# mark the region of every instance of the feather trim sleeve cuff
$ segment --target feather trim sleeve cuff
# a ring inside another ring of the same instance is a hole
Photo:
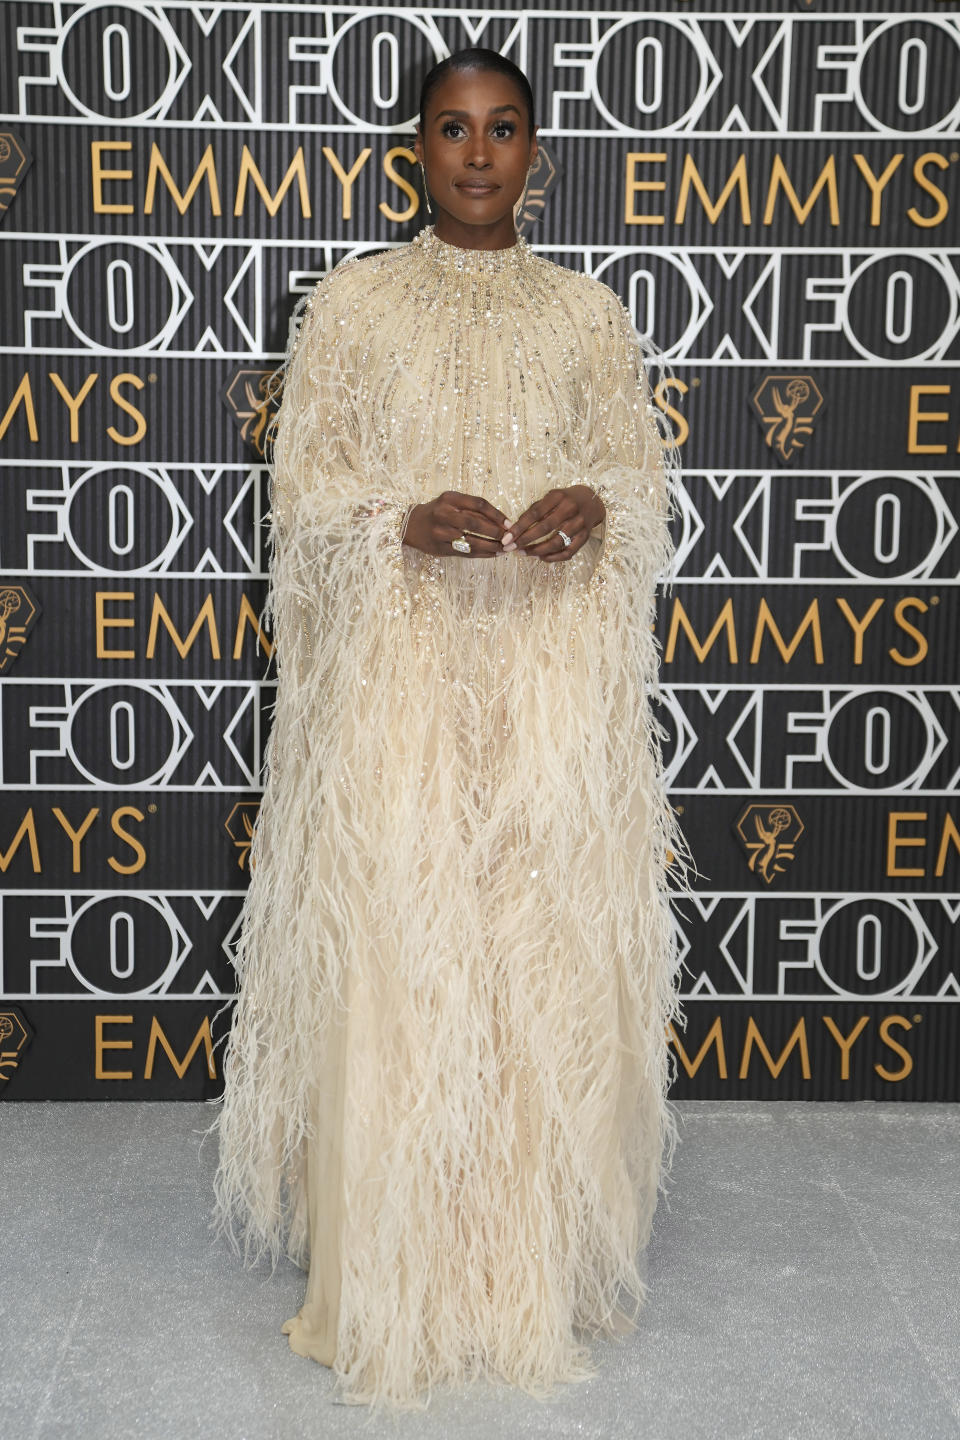
[[[591,330],[591,384],[587,397],[584,480],[604,503],[603,546],[598,569],[605,571],[628,546],[650,540],[650,523],[637,525],[644,515],[649,522],[662,521],[658,548],[662,579],[668,579],[674,548],[666,530],[679,478],[679,457],[665,422],[653,401],[646,366],[662,371],[662,357],[651,342],[637,333],[627,311],[616,295],[605,287],[600,319]]]

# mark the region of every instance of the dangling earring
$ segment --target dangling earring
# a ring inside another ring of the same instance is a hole
[[[532,164],[528,169],[527,176],[522,193],[514,212],[517,219],[523,215],[530,175],[534,166]]]
[[[422,174],[424,196],[426,204],[427,213],[432,215],[432,208],[431,206],[428,192],[424,165],[422,160],[419,162]]]

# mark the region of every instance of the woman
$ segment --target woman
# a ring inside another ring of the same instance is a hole
[[[334,1367],[347,1398],[408,1404],[437,1382],[486,1372],[535,1391],[589,1369],[581,1334],[619,1329],[646,1293],[637,1268],[674,1138],[664,1026],[676,1011],[666,863],[682,844],[659,780],[658,733],[648,706],[658,667],[652,628],[655,580],[670,559],[663,447],[649,402],[639,345],[621,303],[606,286],[532,255],[513,220],[537,146],[529,84],[497,53],[475,48],[444,61],[425,78],[416,146],[435,220],[408,245],[341,264],[313,290],[287,370],[274,450],[272,595],[279,691],[238,964],[241,986],[226,1058],[217,1193],[219,1225],[242,1232],[246,1260],[286,1253],[310,1272],[304,1306],[283,1328],[294,1350]]]

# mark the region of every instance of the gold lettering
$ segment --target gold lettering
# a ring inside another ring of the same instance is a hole
[[[135,598],[134,592],[107,592],[97,591],[95,595],[95,615],[96,659],[110,659],[131,660],[135,658],[135,652],[131,650],[107,650],[105,643],[105,629],[110,628],[134,628],[135,622],[133,617],[110,618],[105,615],[105,604],[132,602]]]
[[[817,599],[812,600],[788,647],[775,621],[765,598],[760,600],[749,663],[754,664],[759,660],[765,630],[769,630],[784,663],[790,663],[806,631],[811,628],[816,664],[824,664],[824,657],[819,616],[819,603]]]
[[[413,165],[417,164],[414,152],[405,145],[388,149],[384,158],[384,169],[387,179],[391,181],[409,197],[410,203],[406,211],[396,211],[385,201],[379,201],[378,209],[390,222],[401,223],[410,220],[419,208],[420,198],[416,189],[408,180],[397,172],[393,161],[399,158],[403,158]]]
[[[629,225],[664,225],[665,215],[637,214],[634,208],[635,197],[638,193],[666,191],[666,183],[662,180],[641,180],[636,178],[637,166],[651,164],[664,164],[668,158],[666,152],[628,152],[626,156],[626,186],[624,224]]]
[[[883,190],[904,158],[903,153],[896,153],[889,162],[880,177],[876,176],[865,156],[856,152],[853,156],[855,164],[865,179],[871,191],[871,201],[870,226],[876,228],[881,224],[881,196]]]
[[[918,438],[918,428],[921,423],[941,423],[949,420],[949,411],[938,412],[921,411],[919,407],[922,396],[937,394],[950,394],[951,387],[947,385],[911,385],[908,422],[908,454],[947,454],[947,444],[920,444]]]
[[[903,812],[895,811],[888,814],[886,865],[886,874],[888,878],[922,877],[925,873],[923,868],[914,868],[900,867],[897,862],[897,852],[899,848],[914,847],[923,849],[926,845],[926,837],[904,837],[899,834],[899,823],[926,823],[928,812]]]
[[[303,146],[299,146],[291,163],[275,195],[271,195],[248,147],[243,145],[233,215],[243,215],[248,182],[252,180],[271,217],[276,215],[287,191],[296,177],[298,186],[301,209],[304,218],[311,218],[312,214],[304,158]]]
[[[104,1025],[133,1024],[133,1015],[106,1015],[96,1014],[95,1019],[95,1079],[100,1080],[133,1080],[133,1071],[108,1071],[103,1068],[103,1052],[107,1049],[133,1049],[133,1040],[109,1040],[104,1038]]]
[[[75,398],[70,392],[57,372],[48,372],[48,376],[67,406],[70,416],[70,443],[75,444],[79,442],[79,411],[86,397],[99,378],[96,372],[89,375]]]
[[[713,202],[699,173],[692,155],[688,152],[685,157],[675,218],[675,223],[681,224],[685,221],[687,205],[691,189],[695,190],[711,224],[716,225],[721,213],[734,191],[738,189],[742,224],[750,227],[752,220],[745,155],[741,154],[729,176],[717,202]]]
[[[666,377],[658,382],[653,397],[655,402],[671,423],[675,444],[680,448],[689,437],[689,425],[680,411],[668,403],[669,392],[674,389],[682,396],[687,395],[689,388],[688,383],[678,377]]]
[[[66,833],[71,841],[72,847],[72,872],[77,875],[81,871],[81,843],[87,832],[99,814],[99,807],[91,808],[82,822],[78,830],[74,830],[64,813],[59,807],[54,807],[52,813]]]
[[[740,1079],[747,1078],[751,1054],[754,1044],[757,1046],[773,1078],[778,1078],[793,1047],[798,1045],[801,1061],[801,1071],[804,1079],[809,1080],[811,1076],[805,1024],[802,1016],[797,1023],[777,1061],[775,1062],[752,1016],[748,1022],[739,1074]]]
[[[951,814],[947,813],[944,823],[934,874],[938,878],[943,878],[949,846],[952,845],[956,851],[960,854],[960,832]]]
[[[109,386],[110,397],[118,407],[136,421],[136,428],[131,435],[122,435],[112,424],[107,427],[107,434],[117,445],[130,446],[137,444],[147,434],[147,422],[142,412],[121,394],[120,387],[127,384],[138,390],[143,389],[145,382],[139,377],[131,373],[124,372],[112,377]]]
[[[152,1018],[144,1074],[144,1079],[152,1079],[158,1040],[165,1052],[178,1078],[182,1080],[201,1043],[203,1043],[208,1077],[215,1080],[217,1076],[209,1017],[205,1017],[192,1042],[182,1062],[178,1060],[155,1014]]]
[[[690,1059],[672,1024],[668,1024],[666,1028],[668,1040],[674,1047],[687,1074],[691,1078],[695,1076],[704,1061],[711,1046],[716,1046],[718,1078],[727,1080],[727,1066],[721,1020],[718,1016],[711,1026],[699,1050],[693,1060]]]
[[[152,145],[144,203],[144,215],[151,215],[153,211],[157,180],[162,179],[181,216],[185,214],[204,178],[207,182],[212,216],[221,216],[222,212],[218,180],[213,154],[212,143],[208,144],[185,193],[181,193],[155,141]]]
[[[241,658],[246,629],[249,625],[255,632],[257,646],[262,646],[269,660],[273,653],[273,644],[262,629],[258,617],[245,593],[242,593],[232,654],[232,659],[237,660]]]
[[[371,148],[365,147],[349,172],[345,172],[337,156],[330,146],[323,146],[322,152],[341,184],[343,190],[341,216],[342,220],[350,220],[352,216],[352,188],[356,179],[372,152]]]
[[[161,620],[174,643],[182,660],[186,658],[204,624],[207,625],[212,659],[221,660],[221,653],[212,593],[208,592],[186,639],[181,637],[158,594],[154,594],[153,608],[146,652],[146,659],[154,659]]]
[[[926,166],[932,165],[943,171],[949,168],[950,163],[946,157],[935,152],[927,152],[916,158],[913,167],[913,176],[919,187],[937,201],[937,208],[932,216],[925,217],[912,205],[906,212],[909,219],[919,228],[931,228],[941,223],[948,213],[949,205],[947,197],[943,190],[926,175]]]
[[[848,1036],[844,1037],[831,1017],[824,1014],[821,1018],[841,1050],[841,1081],[847,1081],[850,1077],[850,1051],[853,1045],[869,1021],[869,1016],[863,1015]]]
[[[855,639],[853,664],[860,666],[863,662],[863,637],[870,624],[884,604],[884,597],[878,597],[873,602],[863,618],[858,620],[846,599],[838,596],[835,601],[854,633]]]
[[[922,662],[928,653],[929,645],[927,640],[920,630],[905,618],[906,609],[917,609],[923,614],[929,609],[928,604],[918,597],[907,596],[900,599],[894,608],[894,617],[897,624],[917,642],[917,652],[912,656],[906,656],[892,646],[888,652],[895,662],[904,667],[912,667]]]
[[[6,851],[0,851],[0,873],[5,873],[23,839],[27,838],[30,850],[33,873],[38,874],[42,872],[33,811],[32,806],[27,812],[9,847]]]
[[[97,214],[134,214],[134,204],[108,204],[103,199],[103,182],[116,182],[133,179],[133,169],[111,170],[103,168],[102,157],[106,151],[127,152],[132,151],[132,141],[92,141],[91,147],[93,212]]]
[[[673,661],[680,628],[684,631],[700,663],[702,663],[722,631],[726,632],[730,664],[737,664],[738,657],[732,597],[725,602],[707,639],[701,644],[679,598],[675,598],[666,648],[664,655],[664,664]]]
[[[914,1066],[913,1058],[904,1047],[890,1035],[891,1027],[896,1026],[909,1031],[913,1028],[911,1022],[903,1015],[892,1015],[884,1018],[879,1027],[880,1036],[886,1045],[902,1057],[904,1063],[898,1071],[891,1071],[877,1063],[874,1067],[877,1074],[884,1080],[895,1083],[903,1080],[910,1074]]]
[[[0,423],[0,440],[4,436],[20,404],[24,403],[29,437],[32,443],[38,443],[39,435],[34,406],[31,383],[29,374],[25,373]]]
[[[822,190],[826,187],[829,203],[830,223],[833,228],[839,226],[839,204],[836,175],[835,159],[831,154],[816,180],[805,202],[801,203],[779,153],[774,154],[763,221],[766,227],[773,223],[778,190],[782,188],[797,220],[801,225],[805,223]]]
[[[139,839],[123,828],[122,821],[127,818],[142,822],[145,817],[143,812],[133,806],[124,806],[117,809],[111,817],[111,831],[133,851],[136,858],[130,864],[124,865],[113,857],[108,857],[108,864],[116,873],[125,875],[137,873],[143,868],[146,861],[146,851]]]

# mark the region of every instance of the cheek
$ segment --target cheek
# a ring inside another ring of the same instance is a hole
[[[454,163],[454,157],[446,150],[437,149],[432,155],[428,155],[426,162],[428,168],[438,175],[449,173]]]

